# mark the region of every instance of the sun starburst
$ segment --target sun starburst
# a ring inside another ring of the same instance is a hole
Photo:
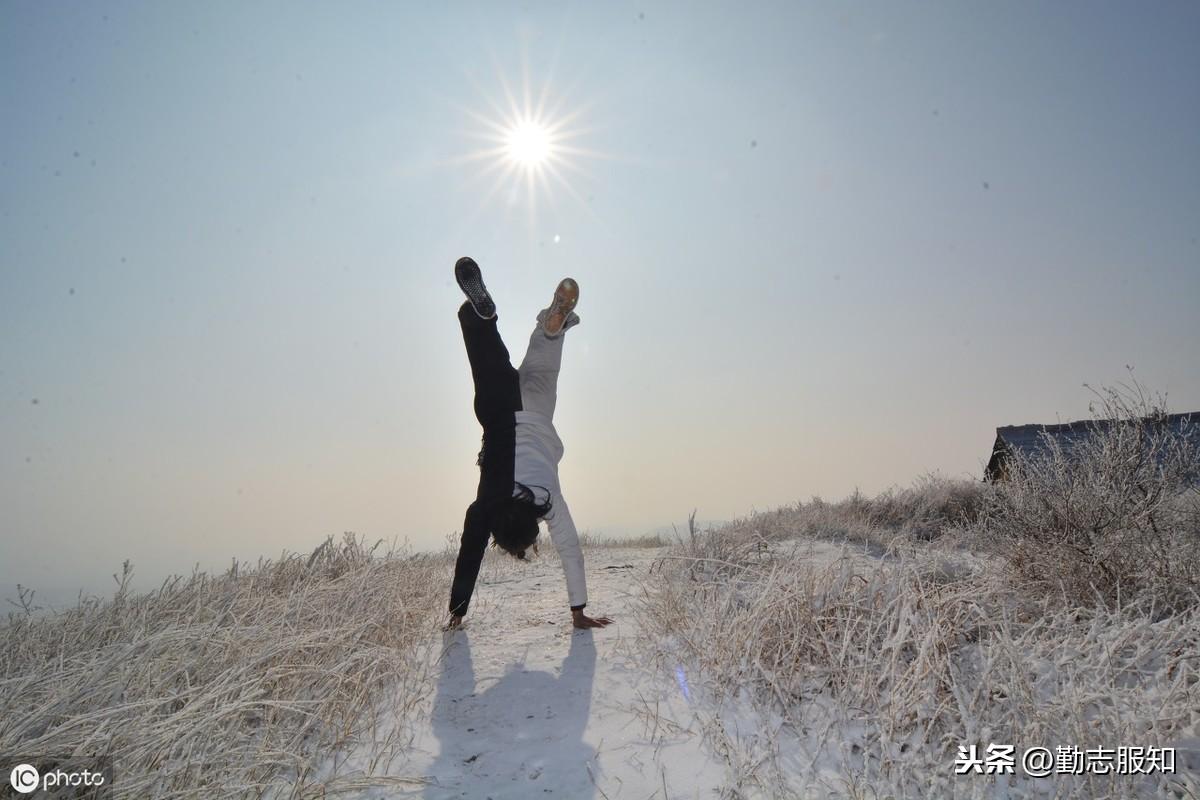
[[[577,184],[592,178],[585,168],[586,162],[604,155],[580,145],[588,130],[582,124],[588,105],[568,102],[566,94],[556,94],[552,88],[552,78],[548,77],[534,90],[526,60],[519,93],[514,91],[499,69],[494,70],[500,90],[488,92],[476,82],[475,87],[487,106],[487,113],[459,106],[473,123],[466,136],[482,144],[455,160],[479,166],[478,176],[491,183],[480,199],[480,214],[497,196],[510,208],[526,206],[531,230],[535,227],[539,207],[548,207],[565,195],[587,208]]]

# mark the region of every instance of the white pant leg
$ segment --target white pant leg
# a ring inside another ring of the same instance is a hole
[[[545,335],[541,325],[541,314],[533,331],[523,360],[518,370],[522,405],[523,410],[539,413],[552,420],[556,404],[557,392],[557,382],[561,364],[564,334],[552,338]]]

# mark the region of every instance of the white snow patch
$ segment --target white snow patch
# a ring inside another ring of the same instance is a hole
[[[632,606],[639,582],[661,549],[586,548],[589,616],[611,616],[613,625],[593,631],[575,631],[571,624],[562,570],[553,554],[524,565],[489,551],[462,631],[431,633],[431,643],[440,654],[431,671],[427,700],[408,736],[411,746],[387,765],[386,774],[396,777],[396,784],[341,795],[364,798],[483,799],[534,798],[624,798],[677,800],[715,797],[728,780],[728,765],[706,746],[701,720],[685,694],[686,685],[672,669],[657,667],[636,642]],[[352,780],[356,770],[381,775],[378,763],[370,770],[370,741],[356,752],[338,754],[338,774]]]

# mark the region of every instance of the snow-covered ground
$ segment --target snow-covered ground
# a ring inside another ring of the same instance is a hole
[[[662,664],[638,637],[633,608],[644,581],[655,579],[649,570],[664,549],[587,548],[588,614],[613,618],[613,625],[593,631],[576,631],[571,627],[562,571],[553,556],[523,565],[489,551],[464,629],[437,635],[427,703],[415,719],[406,756],[393,761],[388,772],[414,782],[364,791],[361,797],[458,798],[626,798],[672,800],[716,797],[729,782],[729,765],[708,746],[703,719],[711,719],[711,708],[699,708],[682,665]],[[813,554],[815,559],[834,558],[842,551],[836,546],[817,544]]]

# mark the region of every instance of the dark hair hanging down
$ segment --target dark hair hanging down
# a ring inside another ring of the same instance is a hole
[[[532,487],[540,489],[546,493],[547,499],[545,503],[540,504],[536,503],[536,499],[531,487],[519,482],[515,482],[517,494],[514,495],[514,499],[528,504],[532,509],[537,511],[538,518],[542,517],[550,511],[552,504],[549,498],[550,492],[544,487]]]
[[[532,488],[517,481],[516,493],[510,501],[500,506],[494,515],[492,524],[493,546],[504,550],[519,559],[524,559],[526,550],[535,543],[539,532],[538,521],[550,511],[552,505],[549,499],[544,503],[537,503]]]

